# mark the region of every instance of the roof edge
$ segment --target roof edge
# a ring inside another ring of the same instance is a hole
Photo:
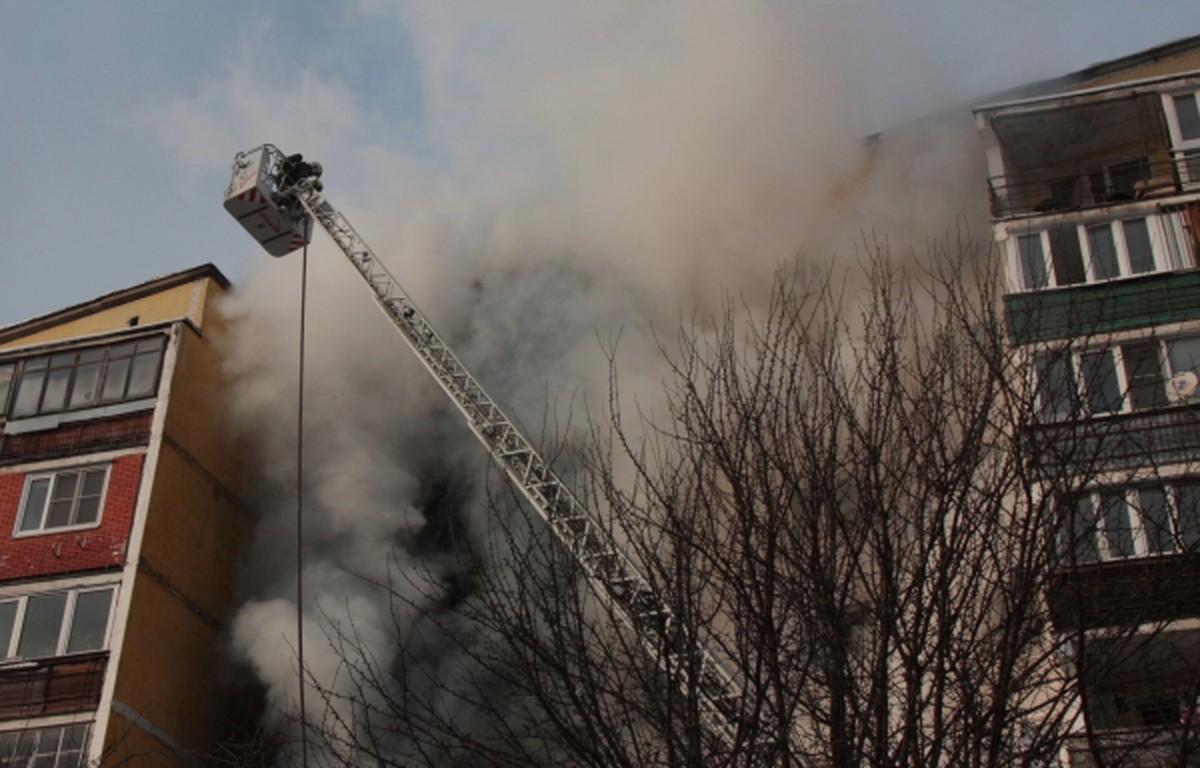
[[[93,299],[7,326],[0,327],[0,344],[22,336],[27,335],[138,299],[183,284],[206,278],[212,279],[224,289],[229,289],[231,284],[227,277],[212,262],[188,269],[157,277],[139,284],[107,293]]]

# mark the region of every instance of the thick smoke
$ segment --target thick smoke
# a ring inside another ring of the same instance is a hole
[[[165,119],[202,123],[213,112],[260,134],[231,137],[230,147],[271,139],[325,163],[327,189],[496,399],[535,433],[577,424],[608,397],[606,346],[615,340],[627,404],[654,411],[663,374],[655,339],[730,296],[755,304],[779,265],[799,260],[853,259],[864,238],[885,237],[897,254],[981,217],[984,186],[969,114],[908,124],[871,144],[855,77],[841,62],[843,43],[818,16],[776,3],[656,1],[571,4],[544,2],[362,5],[411,44],[421,88],[410,143],[363,140],[387,104],[359,105],[337,84],[306,71],[295,85],[250,53],[225,83],[171,109]],[[388,584],[416,607],[456,600],[452,564],[429,541],[450,514],[469,538],[479,535],[481,450],[334,248],[319,237],[311,256],[305,423],[306,661],[316,679],[333,691],[346,684],[328,634],[349,633],[377,660],[397,651],[391,631],[397,606],[378,585]],[[261,263],[227,307],[239,320],[230,348],[239,417],[258,461],[260,519],[246,575],[246,600],[232,627],[233,648],[265,684],[274,712],[290,713],[296,699],[294,585],[294,497],[299,255]],[[268,105],[238,97],[243,89],[276,94]],[[306,115],[332,106],[342,117],[311,122]]]

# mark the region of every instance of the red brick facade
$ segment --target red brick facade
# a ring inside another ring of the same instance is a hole
[[[27,474],[20,470],[0,473],[0,551],[0,581],[83,572],[118,567],[124,563],[141,477],[144,454],[134,454],[116,458],[111,465],[99,526],[82,530],[14,537],[13,533]]]

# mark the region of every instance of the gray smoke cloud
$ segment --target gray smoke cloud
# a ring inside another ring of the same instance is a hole
[[[606,343],[616,338],[626,407],[656,411],[663,371],[653,331],[669,336],[681,320],[716,309],[723,295],[758,302],[778,265],[798,259],[853,261],[864,236],[885,236],[896,254],[916,248],[964,223],[986,232],[980,152],[966,111],[894,127],[876,144],[864,142],[870,125],[857,98],[861,73],[845,65],[844,31],[825,15],[778,3],[690,2],[571,4],[524,1],[512,3],[361,3],[358,9],[402,30],[418,67],[421,99],[418,150],[362,139],[379,105],[360,105],[337,83],[308,70],[296,79],[273,67],[261,51],[267,31],[250,29],[241,60],[221,83],[164,111],[162,121],[216,137],[184,147],[248,147],[266,138],[325,163],[328,197],[348,215],[497,401],[526,426],[578,424],[607,397]],[[322,239],[311,251],[304,488],[306,661],[314,678],[332,691],[346,684],[336,649],[324,640],[330,627],[351,628],[375,659],[397,652],[390,629],[397,603],[375,584],[392,584],[414,610],[449,598],[444,562],[420,554],[430,488],[448,479],[476,491],[464,511],[468,535],[484,535],[478,476],[483,457],[455,413],[331,245]],[[258,461],[260,518],[246,572],[246,600],[233,622],[231,645],[265,685],[274,712],[287,713],[296,706],[294,488],[299,255],[276,261],[261,257],[225,309],[238,320],[229,348],[238,419]]]

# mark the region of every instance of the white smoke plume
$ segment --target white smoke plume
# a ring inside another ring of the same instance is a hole
[[[662,373],[651,329],[669,335],[682,319],[715,309],[724,295],[755,302],[779,265],[797,259],[853,258],[863,236],[885,236],[896,253],[941,236],[967,219],[981,233],[985,186],[969,114],[910,124],[869,148],[859,69],[847,65],[845,27],[797,4],[735,1],[428,3],[369,1],[356,8],[410,43],[420,103],[402,138],[386,139],[374,127],[395,105],[362,103],[315,66],[296,75],[271,62],[271,29],[251,26],[227,78],[161,112],[162,126],[179,126],[180,148],[198,164],[227,163],[235,151],[268,140],[324,163],[326,188],[495,398],[524,425],[564,424],[607,396],[606,342],[616,338],[625,391],[653,410]],[[391,583],[417,606],[449,598],[436,564],[405,562],[404,553],[417,551],[427,522],[421,506],[447,477],[467,482],[482,460],[446,402],[331,244],[318,238],[311,251],[304,488],[306,662],[323,686],[339,687],[337,654],[324,639],[330,625],[353,630],[376,659],[394,652],[392,603],[372,582]],[[241,281],[228,309],[239,321],[230,349],[239,417],[260,462],[261,515],[247,572],[247,600],[233,623],[232,646],[262,680],[272,706],[286,712],[295,704],[294,489],[299,255],[275,262],[259,255],[253,275]]]

